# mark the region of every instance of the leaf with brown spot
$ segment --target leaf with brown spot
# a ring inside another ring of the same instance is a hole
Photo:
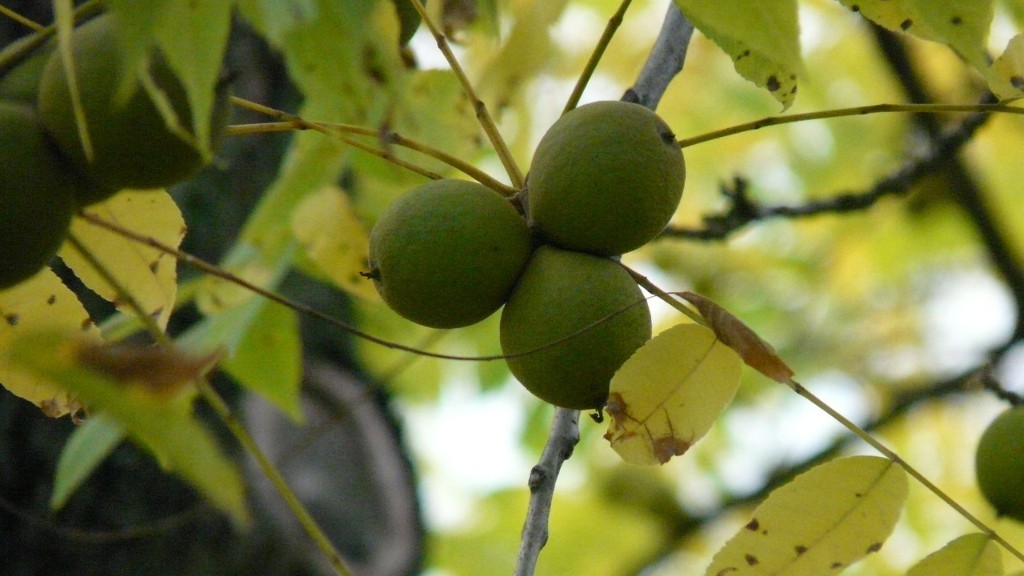
[[[12,342],[22,334],[40,330],[59,330],[84,337],[88,342],[99,343],[101,339],[99,331],[76,296],[50,269],[46,268],[26,281],[0,292],[0,313],[5,321],[0,324],[0,383],[12,393],[38,406],[47,416],[56,417],[77,412],[82,406],[75,396],[40,374],[29,372],[12,365],[8,356]]]
[[[694,324],[681,324],[662,332],[642,347],[619,368],[611,382],[609,399],[606,406],[610,421],[605,437],[625,461],[638,464],[663,464],[673,457],[681,455],[705,434],[733,397],[738,387],[742,364],[734,351],[725,345],[706,327]]]
[[[722,342],[737,352],[744,363],[779,383],[787,383],[795,374],[782,359],[778,356],[773,347],[762,339],[744,323],[713,301],[696,293],[684,292],[681,297],[693,304],[708,323],[709,327]]]
[[[907,496],[908,484],[906,475],[902,468],[887,459],[873,456],[856,456],[834,460],[814,468],[774,491],[753,512],[760,530],[750,530],[750,522],[740,529],[714,557],[706,575],[733,574],[740,576],[782,575],[789,576],[819,576],[847,566],[861,558],[891,534]],[[756,568],[750,564],[751,557],[757,560]]]

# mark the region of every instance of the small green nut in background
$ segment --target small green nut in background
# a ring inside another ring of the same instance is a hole
[[[9,69],[0,70],[0,100],[13,101],[35,104],[38,94],[38,88],[44,66],[54,50],[54,45],[53,41],[47,41],[28,52]],[[36,40],[31,36],[27,36],[8,45],[0,54],[0,61],[16,53],[21,53],[23,47]]]
[[[43,268],[54,255],[64,241],[75,207],[75,188],[80,182],[49,139],[33,108],[26,104],[0,102],[0,289],[8,288],[30,277]]]
[[[133,92],[125,98],[119,91],[124,85],[125,70],[118,46],[117,21],[111,15],[101,15],[75,29],[72,36],[72,53],[80,98],[94,157],[88,159],[79,133],[64,65],[58,52],[54,52],[46,64],[40,81],[38,102],[40,117],[61,148],[96,186],[89,189],[89,195],[78,199],[84,205],[99,201],[124,188],[143,189],[163,188],[189,178],[205,164],[205,159],[193,141],[171,130],[147,90],[137,80],[132,87]],[[148,72],[150,79],[166,98],[182,126],[190,129],[193,121],[184,87],[157,51],[153,52]],[[211,144],[215,146],[227,125],[229,112],[229,95],[226,89],[219,89],[211,118]]]
[[[1008,516],[1024,523],[1024,405],[1005,410],[993,420],[982,434],[977,447],[975,459],[976,477],[979,488],[985,497],[995,508],[998,514]]]
[[[604,101],[584,105],[567,113],[554,123],[542,138],[534,154],[528,178],[529,214],[534,227],[546,241],[568,249],[603,255],[617,255],[639,248],[657,236],[669,222],[681,199],[686,173],[682,152],[669,126],[651,110],[637,104],[618,101]]]
[[[556,344],[533,353],[509,357],[506,361],[512,373],[534,395],[556,406],[584,410],[601,408],[607,400],[611,378],[625,360],[650,339],[652,328],[649,309],[637,284],[624,269],[611,259],[542,245],[534,253],[503,310],[500,327],[500,340],[504,355],[522,354],[561,340]]]
[[[422,325],[437,328],[453,328],[466,326],[479,322],[500,308],[508,296],[532,249],[531,237],[524,218],[507,201],[493,191],[477,183],[449,179],[433,181],[406,193],[391,204],[371,231],[369,250],[371,274],[379,293],[392,310],[407,319]]]

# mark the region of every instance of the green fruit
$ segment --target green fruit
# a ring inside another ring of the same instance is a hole
[[[126,96],[120,92],[124,87],[125,66],[118,48],[117,20],[104,14],[75,29],[72,38],[72,51],[79,93],[93,152],[91,162],[87,159],[75,119],[70,92],[61,57],[56,51],[47,62],[40,82],[38,104],[41,118],[61,148],[96,185],[88,196],[78,199],[82,205],[101,200],[119,190],[127,188],[141,189],[162,188],[189,178],[205,164],[204,156],[190,141],[171,130],[149,94],[139,82],[129,82],[131,93]],[[153,53],[148,75],[166,98],[182,126],[192,128],[192,118],[184,87],[157,51]],[[228,93],[220,90],[213,111],[211,128],[212,142],[215,146],[226,126],[228,115]]]
[[[38,93],[38,88],[43,68],[53,51],[53,42],[47,42],[31,51],[8,69],[0,70],[0,100],[35,103]],[[15,42],[6,47],[0,54],[0,60],[16,52],[20,52],[26,44],[36,40],[30,36]]]
[[[392,0],[395,6],[399,20],[400,27],[399,42],[402,46],[406,45],[415,34],[421,22],[421,17],[419,13],[415,8],[410,0]],[[426,0],[422,0],[422,4],[426,4]]]
[[[74,190],[78,182],[75,174],[68,170],[66,160],[59,155],[31,106],[24,104],[0,102],[0,256],[0,289],[7,288],[28,278],[43,268],[56,252],[64,240],[74,209]]]
[[[535,251],[507,303],[501,316],[500,337],[503,354],[510,355],[527,352],[575,334],[570,338],[536,352],[506,359],[511,371],[528,390],[538,397],[554,405],[574,409],[598,409],[606,403],[611,378],[621,364],[651,337],[651,320],[649,310],[637,285],[627,272],[612,260],[583,253],[542,246]],[[616,316],[592,326],[612,314],[619,312]]]
[[[976,453],[975,465],[978,485],[982,493],[1000,515],[1005,515],[1024,522],[1024,407],[1014,407],[1003,412],[989,425],[980,438]]]
[[[670,128],[654,112],[640,105],[617,101],[590,103],[569,112],[556,121],[542,138],[535,152],[528,179],[529,213],[533,225],[545,240],[565,248],[601,255],[621,254],[640,247],[658,235],[670,220],[680,202],[685,178],[685,166],[682,153]]]
[[[375,225],[370,236],[369,261],[377,289],[387,304],[400,315],[422,325],[438,328],[465,327],[484,319],[498,309],[507,298],[532,249],[530,234],[524,220],[509,202],[481,184],[456,180],[437,180],[414,189],[393,202]]]

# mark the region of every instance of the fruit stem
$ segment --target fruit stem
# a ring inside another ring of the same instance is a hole
[[[372,147],[347,137],[345,134],[351,134],[376,137],[379,141],[396,144],[434,158],[463,173],[485,186],[506,197],[516,194],[516,189],[497,180],[485,172],[458,158],[418,141],[403,136],[395,132],[376,130],[369,128],[344,124],[323,123],[306,120],[298,116],[237,97],[232,97],[232,104],[275,118],[281,122],[235,125],[228,128],[228,135],[245,135],[266,132],[280,132],[310,129],[337,137],[347,144],[380,157],[402,167],[431,179],[442,179],[440,175],[411,163],[398,158],[386,149]]]
[[[343,558],[306,508],[291,489],[278,469],[232,412],[229,406],[203,376],[195,380],[197,389],[206,402],[211,406],[245,450],[254,458],[265,475],[285,501],[291,511],[330,563],[339,576],[352,576],[352,572],[346,565]],[[144,307],[111,272],[73,233],[69,233],[67,241],[105,281],[113,287],[121,300],[125,302],[141,320],[152,337],[162,346],[172,346],[173,341],[147,312]]]
[[[573,89],[563,109],[562,115],[577,107],[584,91],[594,73],[610,42],[623,21],[625,13],[633,0],[623,0],[614,14],[610,17],[600,38]]]
[[[784,383],[795,392],[809,401],[877,451],[905,470],[912,477],[980,530],[1002,546],[1011,554],[1024,562],[1024,554],[994,530],[975,516],[897,454],[856,424],[831,407],[795,380],[791,379]]]
[[[462,87],[463,91],[472,103],[477,118],[500,159],[514,188],[519,189],[523,188],[525,181],[523,174],[516,163],[507,145],[501,135],[484,102],[480,100],[467,76],[455,57],[446,39],[429,16],[424,6],[420,0],[409,0],[419,13],[423,22],[427,26],[434,38],[439,48]]]
[[[688,317],[695,322],[702,325],[707,325],[705,319],[697,312],[693,310],[676,297],[657,286],[645,276],[619,261],[617,262],[638,284],[646,290]]]
[[[819,111],[781,116],[768,117],[695,136],[677,140],[678,145],[683,148],[728,136],[772,126],[812,120],[895,112],[910,113],[996,113],[1024,114],[1024,108],[1001,104],[876,104],[870,105]]]

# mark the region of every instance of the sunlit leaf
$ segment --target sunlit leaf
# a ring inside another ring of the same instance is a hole
[[[96,414],[89,417],[80,427],[76,428],[67,441],[58,460],[50,502],[50,509],[55,510],[61,509],[75,491],[121,442],[125,436],[124,429],[103,414]]]
[[[793,104],[796,94],[798,77],[802,70],[802,62],[800,52],[797,0],[778,0],[770,2],[749,2],[745,0],[723,0],[712,2],[697,0],[675,0],[676,5],[701,33],[713,41],[731,57],[738,73],[758,86],[766,89],[786,108]]]
[[[931,554],[915,565],[907,572],[907,576],[1002,576],[1004,573],[1000,548],[987,534],[973,533],[956,538],[941,549]]]
[[[666,463],[671,457],[683,454],[689,447],[703,436],[734,396],[738,387],[742,364],[736,353],[717,339],[712,331],[705,327],[693,324],[681,324],[662,332],[637,351],[616,373],[611,382],[607,411],[611,418],[605,438],[625,461],[638,464]]]
[[[151,387],[117,379],[82,365],[79,361],[80,350],[92,348],[91,344],[68,338],[66,333],[47,331],[26,334],[16,339],[10,350],[11,361],[23,369],[49,378],[80,398],[96,412],[104,414],[124,428],[132,439],[153,453],[164,468],[186,480],[212,503],[240,523],[247,522],[243,480],[235,464],[225,456],[211,434],[192,412],[192,393],[176,393],[168,389],[155,390]],[[168,359],[187,360],[190,356],[167,349]]]
[[[857,11],[870,20],[892,31],[901,31],[921,38],[946,44],[965,60],[980,71],[985,72],[989,67],[985,44],[993,14],[993,0],[952,0],[941,2],[926,0],[839,0],[847,7]]]
[[[367,259],[369,241],[366,228],[356,216],[346,193],[337,187],[328,187],[305,198],[292,214],[292,227],[294,235],[306,250],[306,254],[316,267],[317,271],[328,278],[335,284],[350,294],[375,301],[380,300],[373,283],[359,274],[369,270]]]
[[[728,575],[732,576],[755,575],[815,576],[837,573],[865,555],[878,551],[895,526],[908,493],[908,483],[904,470],[888,459],[872,456],[854,456],[831,461],[814,468],[774,491],[754,510],[752,518],[716,555],[706,572],[708,576]]]
[[[8,289],[0,291],[0,383],[14,394],[40,407],[45,414],[52,417],[58,417],[78,411],[83,406],[74,394],[50,381],[44,374],[26,371],[12,364],[8,355],[12,342],[22,334],[36,331],[53,329],[80,333],[83,337],[96,342],[100,342],[100,332],[78,299],[48,267],[33,277]]]
[[[97,225],[77,216],[72,222],[70,232],[133,299],[140,304],[146,312],[161,328],[165,328],[175,303],[177,288],[177,263],[174,257]],[[174,247],[178,247],[185,232],[185,224],[178,207],[165,191],[129,191],[121,192],[108,200],[88,207],[85,211],[103,220]],[[135,314],[135,310],[95,266],[70,243],[65,243],[59,254],[64,261],[89,288],[127,314]]]
[[[992,66],[992,79],[990,79],[990,86],[994,93],[1001,99],[1012,99],[1024,97],[1024,34],[1017,34],[1009,42],[1004,52],[994,62]]]
[[[198,352],[220,347],[226,352],[221,367],[240,384],[265,397],[294,420],[300,421],[302,417],[299,401],[302,353],[298,321],[294,312],[280,305],[262,298],[252,298],[245,304],[207,317],[179,337],[178,344],[186,350]]]

